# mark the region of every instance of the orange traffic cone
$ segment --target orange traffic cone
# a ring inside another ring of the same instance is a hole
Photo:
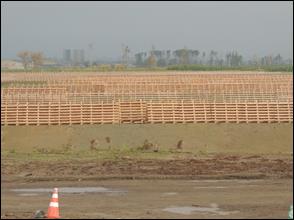
[[[47,218],[51,219],[55,219],[60,218],[59,214],[59,210],[58,195],[58,190],[59,189],[55,188],[54,189],[51,200],[49,206],[48,211]]]

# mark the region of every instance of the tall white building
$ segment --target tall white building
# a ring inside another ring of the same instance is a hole
[[[85,54],[83,49],[74,49],[72,55],[72,60],[74,65],[79,65],[84,63],[85,61]]]
[[[85,61],[85,53],[83,49],[64,49],[63,52],[63,62],[66,64],[76,65],[80,65],[84,63]]]
[[[71,62],[71,50],[69,49],[64,49],[63,52],[63,62],[67,64],[70,64]]]

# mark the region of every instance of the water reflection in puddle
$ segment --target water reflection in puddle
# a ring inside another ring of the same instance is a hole
[[[107,188],[101,187],[60,187],[58,189],[60,193],[80,194],[83,193],[108,193],[111,195],[126,193],[126,191],[120,190],[115,190]],[[35,188],[31,189],[12,189],[11,191],[17,192],[18,193],[22,193],[18,195],[25,196],[34,196],[39,194],[37,193],[47,193],[45,192],[51,193],[53,190],[53,188]]]
[[[170,196],[179,194],[176,192],[165,192],[167,193],[163,193],[163,195]]]
[[[188,182],[203,183],[218,183],[222,182],[227,183],[227,182],[232,183],[230,182],[239,183],[249,183],[256,182],[260,182],[263,180],[255,179],[251,179],[245,180],[247,179],[242,180],[236,179],[228,179],[226,180],[191,180]]]
[[[192,188],[197,189],[223,189],[228,187],[220,186],[197,186]]]
[[[37,196],[39,194],[35,193],[23,193],[18,195],[22,196]]]
[[[238,211],[223,211],[219,208],[217,204],[211,204],[210,207],[203,207],[185,206],[181,207],[179,206],[169,207],[162,210],[165,211],[177,214],[190,215],[196,213],[194,212],[207,213],[219,215],[228,215],[236,213],[238,213]]]

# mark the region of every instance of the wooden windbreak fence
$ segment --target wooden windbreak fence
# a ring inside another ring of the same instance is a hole
[[[120,74],[114,73],[100,74],[94,72],[84,73],[74,73],[63,72],[59,73],[1,73],[1,81],[3,88],[1,88],[1,125],[19,125],[84,124],[121,123],[205,123],[231,122],[236,123],[289,122],[293,122],[293,74],[259,73],[233,73],[216,72],[210,73],[180,73],[176,72],[162,73],[136,73]]]
[[[62,103],[32,104],[28,103],[4,104],[1,105],[1,125],[55,125],[70,124],[94,124],[145,123],[219,123],[223,122],[230,123],[256,123],[293,122],[293,102],[277,103],[199,103],[194,101],[186,102],[147,102],[141,100],[134,102],[119,102],[92,104],[79,103],[81,104]]]
[[[159,72],[151,71],[153,72],[121,73],[118,72],[114,73],[108,72],[103,74],[96,72],[59,72],[54,73],[50,72],[43,72],[35,73],[29,72],[21,73],[1,72],[1,82],[37,82],[45,81],[68,82],[104,82],[143,82],[173,82],[177,81],[184,82],[190,82],[202,80],[213,82],[214,81],[218,82],[221,80],[226,81],[230,80],[234,81],[238,80],[241,84],[244,79],[246,82],[250,81],[255,82],[259,81],[276,82],[276,80],[281,81],[288,81],[292,78],[291,74],[281,73],[260,72],[242,71],[231,71],[223,72],[225,71],[201,72],[188,71],[182,72],[177,71]]]

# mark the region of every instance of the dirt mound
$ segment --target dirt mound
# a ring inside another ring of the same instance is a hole
[[[51,161],[33,161],[25,163],[23,162],[15,163],[11,160],[5,159],[1,160],[1,173],[4,180],[8,177],[13,177],[25,179],[54,178],[62,180],[71,179],[103,177],[107,176],[116,177],[133,177],[156,176],[160,178],[165,176],[170,177],[176,176],[194,178],[205,176],[213,176],[216,178],[228,178],[231,176],[249,178],[255,176],[277,178],[292,178],[293,174],[293,161],[289,156],[285,158],[259,156],[255,156],[217,155],[209,158],[195,159],[180,159],[162,160],[148,159],[140,160],[128,158],[121,158],[117,160],[113,160],[97,161],[93,160],[89,161],[82,161],[76,160],[55,162]]]

